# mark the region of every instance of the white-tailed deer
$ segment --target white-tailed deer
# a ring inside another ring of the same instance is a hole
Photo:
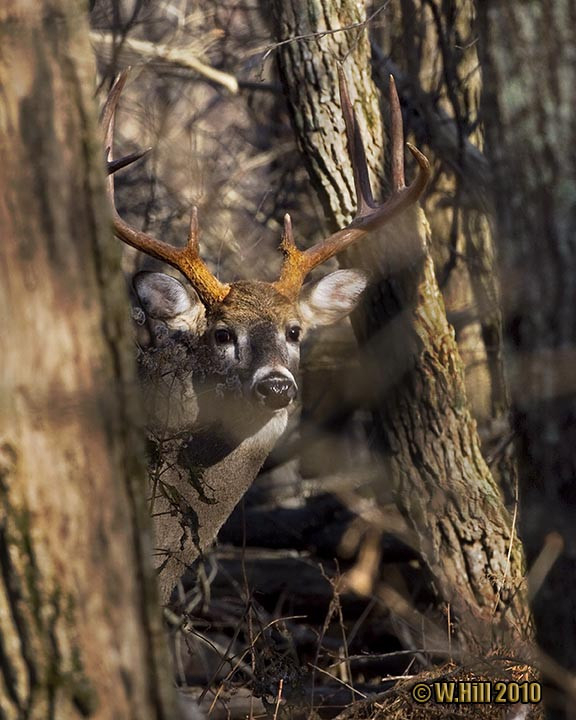
[[[219,282],[199,256],[197,212],[193,211],[186,247],[176,248],[128,225],[113,208],[115,234],[124,242],[180,271],[187,281],[187,285],[163,273],[138,273],[134,279],[134,288],[151,329],[152,345],[140,358],[149,415],[151,504],[156,536],[156,558],[162,602],[167,602],[182,573],[215,538],[220,528],[244,494],[286,426],[298,390],[296,377],[301,337],[311,327],[335,322],[353,311],[368,280],[360,270],[339,270],[309,285],[303,282],[310,271],[418,201],[430,177],[428,160],[415,148],[408,145],[418,164],[418,176],[407,188],[404,181],[403,136],[399,103],[392,79],[390,84],[392,175],[392,196],[380,206],[373,201],[364,149],[341,71],[340,94],[353,166],[358,205],[357,215],[349,225],[304,252],[295,247],[289,215],[285,216],[281,249],[285,256],[279,279],[272,283],[259,281]],[[111,147],[114,110],[127,76],[124,72],[110,92],[103,116],[107,148]],[[142,155],[138,154],[109,163],[110,191],[113,199],[112,173]]]

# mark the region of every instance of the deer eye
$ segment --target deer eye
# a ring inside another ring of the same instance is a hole
[[[295,325],[288,328],[286,332],[286,337],[288,341],[295,342],[299,342],[301,335],[301,328]]]
[[[220,345],[229,344],[233,342],[234,338],[233,333],[229,330],[225,328],[217,328],[214,333],[214,339],[216,343]]]

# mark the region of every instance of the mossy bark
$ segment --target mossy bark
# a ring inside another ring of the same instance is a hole
[[[348,255],[345,262],[364,265],[374,273],[375,281],[355,325],[366,349],[365,377],[369,379],[380,449],[386,457],[390,475],[382,481],[393,483],[397,503],[415,532],[422,553],[440,595],[460,621],[459,634],[468,646],[485,648],[501,639],[498,620],[515,636],[526,624],[526,610],[522,590],[522,555],[497,486],[482,457],[465,390],[462,364],[437,283],[429,250],[429,229],[421,210],[415,208]],[[355,202],[337,89],[337,61],[343,61],[352,100],[367,147],[368,161],[375,175],[381,179],[383,137],[378,97],[370,75],[369,51],[365,29],[360,23],[365,19],[363,4],[354,0],[300,2],[274,2],[279,41],[287,41],[276,50],[299,142],[332,227],[351,220]]]
[[[84,5],[68,0],[47,0],[31,3],[4,0],[0,5],[0,355],[2,374],[0,388],[0,715],[3,719],[168,718],[176,717],[150,560],[151,542],[145,499],[144,453],[131,396],[134,383],[123,286],[106,203],[103,165],[94,98],[94,73]]]

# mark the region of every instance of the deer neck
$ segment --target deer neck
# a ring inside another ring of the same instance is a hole
[[[287,425],[288,411],[284,409],[261,423],[254,433],[241,439],[233,438],[220,427],[204,426],[186,436],[171,436],[160,441],[153,435],[154,449],[151,455],[150,474],[151,496],[150,500],[156,538],[155,562],[158,572],[161,603],[168,603],[173,590],[182,575],[211,543],[226,520],[254,480],[264,462]]]

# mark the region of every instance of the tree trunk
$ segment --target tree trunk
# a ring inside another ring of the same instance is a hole
[[[553,663],[544,662],[544,668],[566,688],[564,671],[576,672],[576,532],[574,528],[574,505],[576,494],[576,385],[574,381],[576,330],[576,185],[574,168],[576,75],[573,52],[576,41],[576,6],[568,0],[551,3],[539,1],[479,4],[486,90],[484,116],[494,170],[494,192],[498,237],[503,263],[505,311],[515,426],[518,438],[521,527],[529,567],[540,557],[539,584],[530,589],[538,643]],[[573,691],[567,715],[556,697],[550,700],[550,717],[576,717],[576,698]],[[542,562],[549,572],[543,578]]]
[[[488,166],[483,154],[483,131],[478,119],[481,88],[481,70],[477,55],[475,3],[471,0],[403,0],[385,8],[386,23],[375,23],[373,46],[378,80],[382,84],[390,72],[396,75],[404,103],[407,133],[430,159],[433,165],[433,178],[423,203],[433,239],[431,249],[438,281],[446,306],[446,312],[455,329],[458,346],[463,363],[466,388],[472,413],[479,425],[485,457],[491,455],[509,429],[507,419],[509,404],[502,362],[502,325],[493,239],[486,214],[489,208],[487,175],[477,171]],[[492,467],[509,503],[515,496],[515,464],[511,452],[496,453]]]
[[[64,0],[23,3],[0,1],[0,200],[0,308],[2,381],[0,396],[0,717],[7,720],[25,718],[172,719],[176,716],[150,560],[151,542],[145,500],[144,452],[129,391],[134,384],[118,251],[112,236],[106,204],[103,167],[93,94],[94,73],[83,4]]]
[[[367,367],[381,450],[386,456],[397,502],[419,539],[419,547],[442,598],[460,619],[460,637],[470,646],[490,646],[497,621],[522,628],[526,611],[521,590],[522,556],[497,487],[481,455],[475,425],[468,408],[461,364],[452,328],[448,325],[428,249],[427,225],[420,209],[411,209],[376,237],[350,253],[347,262],[371,268],[377,279],[355,324],[366,349]],[[333,227],[350,221],[355,202],[351,188],[352,174],[345,145],[336,76],[337,60],[343,60],[352,100],[367,147],[369,165],[378,173],[381,167],[381,123],[376,93],[369,73],[370,61],[364,27],[340,31],[363,21],[363,4],[355,0],[300,2],[274,2],[280,41],[293,38],[278,49],[281,72],[304,156]]]

